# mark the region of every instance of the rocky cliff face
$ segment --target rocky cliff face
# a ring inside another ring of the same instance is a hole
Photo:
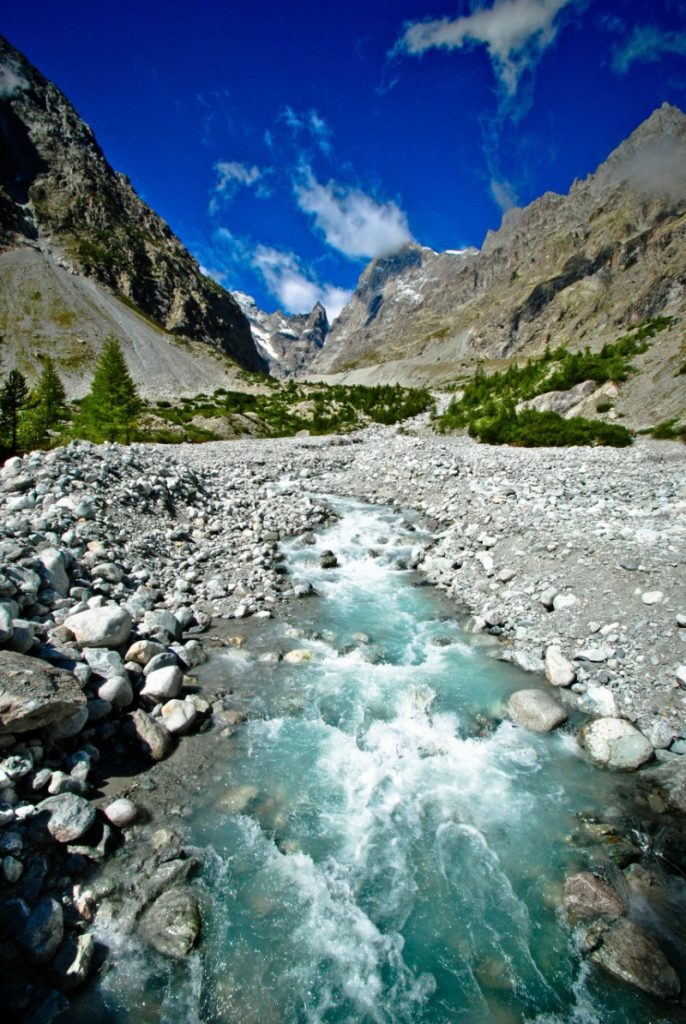
[[[683,315],[686,298],[686,115],[666,103],[635,131],[587,180],[575,182],[567,196],[548,193],[525,209],[509,211],[498,232],[488,234],[481,250],[438,254],[411,244],[393,256],[374,261],[363,273],[352,299],[334,324],[323,350],[310,367],[313,373],[353,371],[367,379],[441,380],[466,371],[480,360],[501,360],[540,353],[547,344],[576,348],[612,340],[632,326],[658,314]]]
[[[211,345],[252,371],[267,368],[254,344],[247,321],[231,295],[200,272],[200,267],[165,222],[138,198],[127,178],[109,166],[92,132],[58,88],[43,77],[19,52],[0,36],[0,248],[6,251],[31,246],[68,271],[90,278],[126,299],[169,333]]]
[[[259,351],[267,363],[271,374],[283,378],[305,370],[321,350],[330,329],[326,309],[318,302],[309,314],[288,315],[278,311],[269,315],[261,310],[251,296],[237,291],[235,297],[247,319]]]

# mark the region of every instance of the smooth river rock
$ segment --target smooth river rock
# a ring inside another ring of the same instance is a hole
[[[157,703],[164,703],[178,696],[183,686],[183,674],[176,664],[158,668],[150,672],[146,679],[145,685],[141,691],[141,696]]]
[[[567,720],[567,714],[563,707],[549,694],[544,691],[532,689],[518,691],[511,695],[507,705],[507,709],[511,717],[521,726],[535,732],[549,732]]]
[[[68,617],[64,624],[73,634],[78,643],[91,647],[97,647],[116,648],[127,641],[131,632],[132,622],[129,612],[125,609],[115,605],[106,605],[101,607],[87,610]]]
[[[131,719],[138,737],[152,760],[157,761],[164,759],[171,750],[172,742],[170,734],[164,727],[156,722],[151,716],[141,709],[137,709],[131,713]]]
[[[70,674],[55,668],[44,661],[18,653],[4,650],[0,652],[0,733],[21,733],[55,723],[68,718],[85,706],[86,699],[76,679]]]
[[[653,747],[645,736],[626,720],[618,718],[600,718],[583,724],[579,730],[578,741],[595,763],[611,770],[633,770],[650,760],[653,755]]]

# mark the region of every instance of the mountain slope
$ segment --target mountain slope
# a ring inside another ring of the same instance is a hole
[[[488,234],[481,250],[438,254],[412,244],[391,257],[376,260],[363,272],[353,297],[335,323],[322,350],[309,369],[312,374],[345,373],[347,380],[398,380],[410,383],[446,381],[471,370],[478,361],[502,361],[541,353],[547,346],[596,347],[651,317],[664,313],[678,318],[674,330],[659,338],[669,360],[678,358],[686,296],[686,116],[667,104],[652,114],[587,180],[575,182],[567,196],[548,193],[524,210],[509,211],[499,231]]]
[[[267,363],[271,374],[281,378],[293,375],[306,369],[323,346],[330,328],[325,308],[318,302],[309,314],[285,314],[280,311],[268,314],[259,308],[252,297],[237,291],[234,295],[250,325],[253,337],[261,354]]]
[[[6,253],[32,247],[48,262],[125,298],[166,333],[206,344],[253,371],[267,368],[254,344],[247,321],[231,295],[201,273],[199,266],[165,222],[139,199],[126,177],[111,170],[92,132],[58,88],[42,76],[19,52],[0,36],[0,71],[5,84],[0,92],[0,246]],[[5,323],[3,370],[11,359],[11,343]],[[26,315],[39,332],[44,325],[29,309]],[[88,324],[73,310],[78,327],[88,333]],[[7,278],[0,282],[7,305]],[[41,270],[34,292],[40,293]],[[97,336],[87,339],[97,348]]]

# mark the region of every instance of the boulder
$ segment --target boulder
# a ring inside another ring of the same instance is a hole
[[[89,709],[88,705],[80,708],[70,716],[62,719],[49,727],[49,734],[51,742],[56,742],[76,736],[84,727],[89,719]]]
[[[154,657],[164,652],[166,648],[164,645],[156,641],[148,640],[138,640],[131,645],[126,652],[125,657],[125,662],[134,662],[140,665],[145,666]]]
[[[580,402],[595,392],[599,385],[594,381],[583,381],[566,390],[546,392],[528,400],[523,401],[517,404],[516,409],[517,413],[527,409],[532,409],[539,412],[546,412],[551,411],[563,415],[571,410]]]
[[[164,703],[178,696],[183,686],[183,674],[176,664],[154,670],[147,675],[145,685],[141,691],[141,697],[147,698],[157,703]]]
[[[67,572],[64,553],[54,548],[47,548],[40,552],[38,557],[43,567],[42,572],[49,586],[60,595],[64,597],[69,593],[70,583],[69,577]]]
[[[650,760],[653,755],[653,748],[645,736],[626,720],[617,718],[599,718],[581,725],[578,736],[578,742],[586,751],[591,759],[600,766],[613,770],[633,770]]]
[[[553,645],[546,649],[544,661],[545,673],[547,679],[550,684],[556,687],[563,687],[570,686],[575,680],[576,676],[576,672],[572,664],[562,653],[560,648]]]
[[[131,631],[132,621],[129,612],[124,608],[114,605],[105,605],[101,607],[87,610],[68,617],[64,624],[71,632],[79,643],[85,646],[94,647],[116,648],[127,641]]]
[[[175,640],[180,639],[182,632],[182,625],[172,612],[162,609],[155,609],[157,610],[146,611],[144,617],[144,623],[153,629],[161,628]]]
[[[593,937],[597,944],[590,954],[589,959],[611,975],[653,996],[663,999],[676,999],[680,992],[680,980],[662,950],[652,937],[640,927],[625,918],[621,918],[608,926],[601,926],[596,929]]]
[[[157,761],[164,759],[170,752],[172,743],[170,734],[164,727],[156,722],[151,716],[141,709],[136,709],[130,716],[139,739],[146,749],[152,760]]]
[[[188,955],[197,941],[200,933],[201,921],[197,897],[186,888],[174,888],[162,893],[144,913],[139,924],[139,933],[143,939],[161,954],[172,959],[181,959]]]
[[[638,777],[638,784],[641,789],[647,790],[650,796],[657,796],[666,810],[686,815],[686,759],[683,755],[674,760],[640,773]]]
[[[87,664],[95,674],[107,679],[113,676],[121,676],[125,671],[124,664],[120,655],[116,651],[100,648],[84,648],[82,653]]]
[[[21,733],[58,722],[73,715],[85,706],[86,699],[74,676],[56,668],[41,660],[11,651],[0,651],[0,733]]]
[[[84,797],[68,792],[46,798],[37,805],[37,812],[49,814],[47,826],[49,832],[59,843],[70,843],[79,838],[89,829],[95,820],[96,814],[95,809]]]
[[[563,707],[549,694],[544,691],[532,689],[516,691],[509,699],[507,709],[511,717],[520,725],[527,729],[537,732],[549,732],[567,720],[567,714]]]
[[[20,944],[26,952],[29,958],[37,963],[45,963],[51,960],[62,942],[64,931],[63,911],[61,904],[51,898],[45,898],[38,901],[32,911],[19,937]]]
[[[570,924],[574,925],[581,920],[601,917],[612,919],[622,916],[625,912],[624,902],[613,888],[590,872],[584,871],[567,877],[564,888],[564,909]]]

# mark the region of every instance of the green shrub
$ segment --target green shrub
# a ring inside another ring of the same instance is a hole
[[[628,429],[618,425],[589,420],[579,417],[566,419],[553,412],[540,412],[530,409],[517,414],[512,410],[503,408],[494,417],[476,419],[471,422],[469,428],[470,435],[485,443],[514,445],[526,447],[549,447],[603,445],[624,447],[633,443]]]

